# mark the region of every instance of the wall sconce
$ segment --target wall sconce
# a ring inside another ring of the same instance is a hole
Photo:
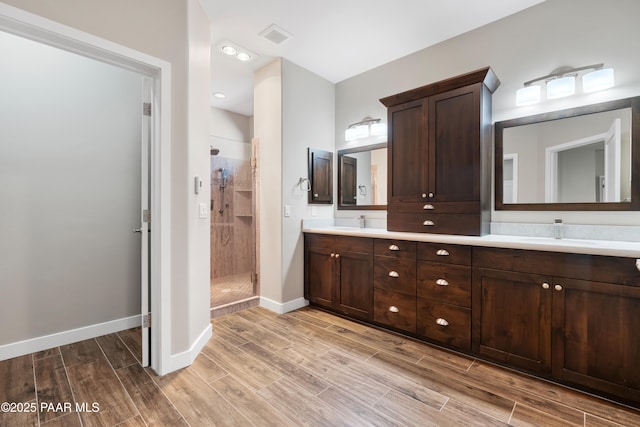
[[[350,124],[345,131],[345,140],[350,141],[371,136],[382,136],[386,135],[387,131],[386,123],[382,123],[380,118],[374,119],[368,117],[357,123]]]
[[[611,68],[604,68],[604,63],[591,65],[577,68],[565,67],[556,70],[548,75],[530,80],[524,83],[524,87],[518,90],[516,94],[516,105],[519,106],[531,105],[540,102],[541,86],[532,84],[544,81],[546,88],[546,95],[547,99],[555,99],[573,95],[576,91],[575,87],[576,77],[584,71],[589,71],[582,75],[582,89],[584,93],[589,93],[604,90],[614,86],[614,70]]]

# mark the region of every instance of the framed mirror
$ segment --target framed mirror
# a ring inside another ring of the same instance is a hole
[[[567,210],[616,211],[640,209],[640,97],[625,99],[504,121],[495,123],[495,210]]]
[[[338,210],[385,210],[387,202],[387,143],[378,144],[341,150],[338,151]]]

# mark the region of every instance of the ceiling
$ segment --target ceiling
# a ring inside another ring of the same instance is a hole
[[[222,92],[227,96],[223,99],[211,98],[212,106],[249,116],[253,115],[253,72],[278,57],[282,57],[334,83],[339,82],[376,67],[492,22],[544,1],[538,0],[399,0],[393,3],[387,0],[200,0],[211,21],[212,49],[212,92]],[[229,42],[252,53],[252,61],[242,63],[234,57],[221,53],[220,46]],[[277,44],[259,35],[273,24],[292,36],[287,41]]]

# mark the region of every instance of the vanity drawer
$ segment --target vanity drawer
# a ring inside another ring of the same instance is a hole
[[[410,295],[416,295],[416,261],[411,259],[400,259],[376,256],[374,260],[374,287],[391,291],[398,292]]]
[[[388,326],[395,329],[412,333],[416,333],[416,297],[380,289],[374,289],[374,321],[380,324]]]
[[[412,202],[392,203],[388,204],[387,209],[388,213],[411,213],[415,214],[424,213],[432,213],[436,214],[441,213],[452,214],[456,214],[460,213],[465,214],[477,214],[481,212],[481,209],[479,201],[456,202],[438,202],[425,200],[424,202]]]
[[[323,234],[309,233],[305,233],[305,245],[308,247],[317,247],[328,248],[339,251],[355,252],[368,253],[372,253],[373,249],[373,242],[371,238],[344,236]]]
[[[427,338],[450,346],[469,351],[471,347],[471,311],[470,309],[440,302],[436,302],[422,298],[418,298],[417,305],[417,326],[416,331],[418,335],[423,336]]]
[[[374,254],[377,255],[396,258],[416,259],[417,243],[403,240],[397,240],[375,239],[374,242]]]
[[[441,263],[454,264],[469,266],[471,265],[471,258],[472,250],[471,246],[434,243],[421,242],[418,244],[417,255],[417,259],[422,260]]]
[[[461,235],[481,235],[481,222],[478,214],[448,214],[444,213],[440,214],[431,213],[419,214],[388,213],[387,218],[387,230],[393,231],[427,233]]]
[[[447,303],[470,308],[471,306],[471,267],[429,262],[423,261],[417,262],[417,296],[432,300],[437,300]]]

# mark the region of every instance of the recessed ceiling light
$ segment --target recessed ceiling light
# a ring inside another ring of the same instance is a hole
[[[221,49],[222,52],[228,55],[232,56],[237,54],[237,49],[232,46],[226,45],[224,45]]]
[[[213,96],[220,99],[223,99],[227,96],[223,93],[221,92],[215,92],[214,91]]]
[[[239,52],[236,56],[238,60],[245,62],[251,60],[251,56],[248,53],[244,52]]]

